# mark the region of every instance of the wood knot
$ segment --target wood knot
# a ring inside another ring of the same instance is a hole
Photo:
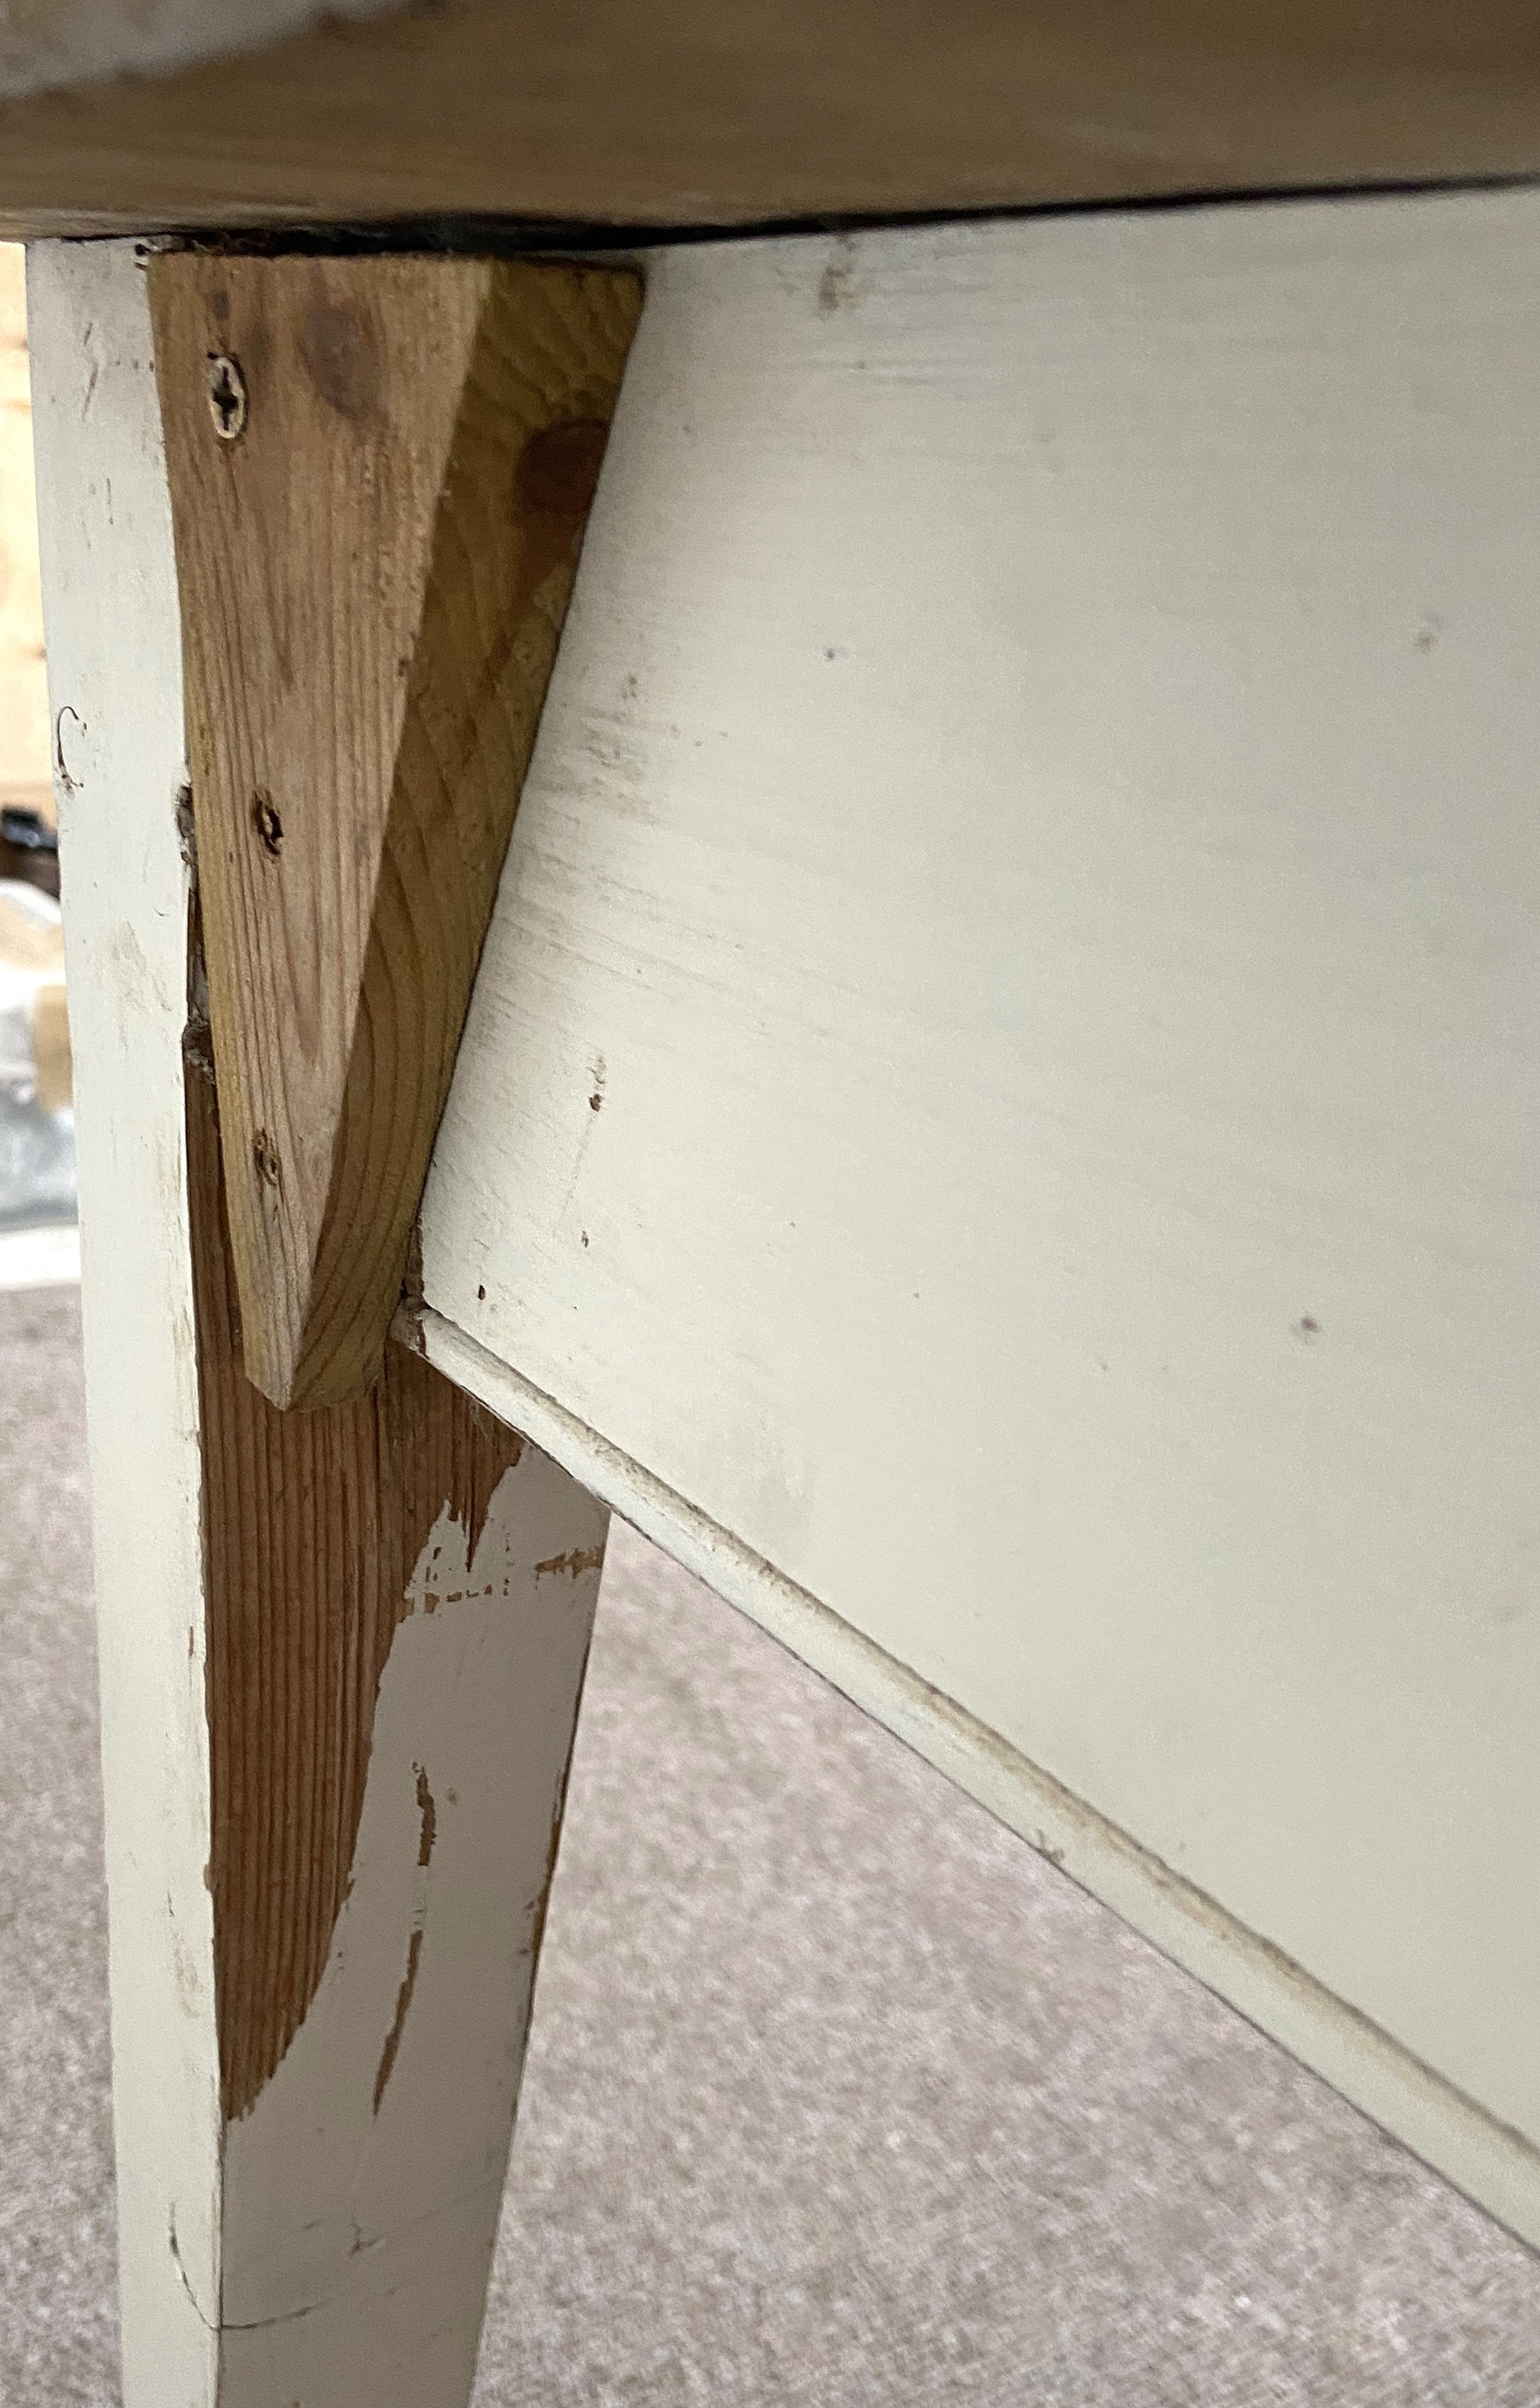
[[[538,433],[529,439],[521,457],[518,474],[519,497],[526,509],[541,515],[569,521],[580,520],[589,509],[597,481],[609,431],[603,421],[582,420],[564,423]]]
[[[300,325],[296,342],[302,366],[319,395],[342,416],[355,422],[378,415],[383,382],[382,347],[378,327],[362,310],[345,307],[324,294],[311,304]]]
[[[261,1182],[275,1192],[281,1188],[281,1166],[266,1130],[259,1130],[254,1139],[252,1151],[254,1166]]]

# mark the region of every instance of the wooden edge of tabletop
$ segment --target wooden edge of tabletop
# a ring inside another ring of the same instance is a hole
[[[1137,15],[1106,0],[971,0],[951,11],[885,0],[782,0],[782,6],[598,0],[561,12],[538,0],[445,0],[360,20],[331,17],[253,49],[273,12],[251,7],[217,43],[231,52],[154,75],[116,72],[137,57],[124,8],[104,6],[97,32],[80,31],[60,0],[39,0],[22,31],[1,36],[0,230],[17,236],[471,215],[635,228],[699,228],[1270,190],[1519,177],[1540,173],[1540,18],[1520,0],[1403,0],[1368,14],[1324,0],[1162,0]]]

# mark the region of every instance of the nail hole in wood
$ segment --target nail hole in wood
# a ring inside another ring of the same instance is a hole
[[[252,821],[261,842],[268,856],[277,860],[281,852],[283,831],[279,814],[266,789],[258,788],[252,798]]]

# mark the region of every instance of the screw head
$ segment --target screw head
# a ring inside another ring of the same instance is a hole
[[[215,434],[223,441],[235,442],[244,431],[248,413],[247,389],[238,365],[233,357],[223,353],[209,354],[207,385],[207,398]]]

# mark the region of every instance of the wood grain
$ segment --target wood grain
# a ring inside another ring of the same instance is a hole
[[[372,1392],[358,1403],[299,1414],[281,1413],[243,1377],[238,1342],[238,1306],[223,1201],[218,1117],[211,1067],[193,1032],[187,1082],[187,1154],[203,1439],[208,1694],[212,1808],[210,1863],[223,2108],[227,2120],[245,2114],[274,2073],[316,1994],[352,1879],[380,1681],[409,1601],[409,1584],[439,1514],[448,1508],[474,1557],[488,1503],[502,1475],[521,1459],[522,1441],[412,1353],[395,1345]]]
[[[94,56],[100,79],[0,103],[0,223],[31,234],[476,214],[615,224],[701,225],[1364,181],[1540,172],[1540,23],[1526,0],[1410,0],[1358,11],[1323,0],[1163,0],[1136,10],[1113,0],[972,0],[941,11],[925,0],[442,0],[360,24],[330,19],[260,50],[154,76],[110,77],[144,39],[142,8],[104,7]],[[224,36],[232,51],[273,22],[265,0]]]
[[[579,266],[418,259],[232,259],[182,252],[152,261],[150,282],[182,604],[189,745],[235,1263],[248,1375],[278,1404],[322,1405],[358,1395],[374,1377],[536,727],[641,292],[634,274]],[[234,357],[249,400],[239,439],[221,440],[209,404],[210,355]]]

